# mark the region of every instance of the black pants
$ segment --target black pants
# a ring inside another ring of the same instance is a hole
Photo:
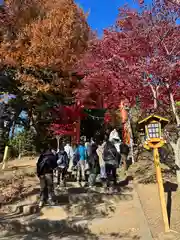
[[[47,174],[40,176],[40,200],[45,202],[49,199],[52,200],[53,198],[54,193],[53,190],[53,174]]]
[[[57,171],[58,171],[57,179],[57,183],[59,186],[61,181],[65,184],[66,183],[65,179],[66,180],[67,169],[69,169],[67,167],[63,168],[58,167]]]
[[[107,187],[111,186],[110,185],[111,180],[113,181],[113,185],[116,186],[117,183],[116,170],[117,169],[115,165],[109,164],[105,164],[106,178],[107,176],[106,183]]]

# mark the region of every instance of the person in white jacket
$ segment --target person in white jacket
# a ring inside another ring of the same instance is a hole
[[[64,148],[64,149],[68,156],[69,160],[69,169],[67,170],[71,170],[71,169],[73,165],[73,160],[74,152],[72,147],[69,142],[67,142]]]
[[[109,141],[112,142],[113,142],[113,143],[116,148],[119,154],[120,152],[120,148],[121,140],[118,133],[116,129],[115,129],[112,131],[111,132],[109,136]]]

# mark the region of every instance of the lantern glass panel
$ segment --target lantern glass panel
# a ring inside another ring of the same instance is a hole
[[[159,123],[158,122],[156,123],[152,123],[148,125],[148,130],[149,138],[159,138],[160,136],[159,127]]]

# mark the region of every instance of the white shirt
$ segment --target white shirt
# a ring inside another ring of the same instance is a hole
[[[115,146],[118,153],[120,153],[120,143],[115,143],[114,146]]]
[[[67,154],[69,159],[73,158],[73,148],[69,145],[71,144],[66,144],[65,148],[64,146],[64,150],[65,150]]]

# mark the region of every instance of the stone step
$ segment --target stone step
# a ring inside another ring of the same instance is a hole
[[[110,194],[92,193],[85,193],[81,194],[70,194],[69,197],[69,203],[72,204],[76,204],[82,202],[80,203],[87,202],[92,203],[94,204],[107,201],[110,200],[116,202],[120,200],[127,201],[127,200],[131,200],[133,199],[133,195],[131,193],[129,194]]]

